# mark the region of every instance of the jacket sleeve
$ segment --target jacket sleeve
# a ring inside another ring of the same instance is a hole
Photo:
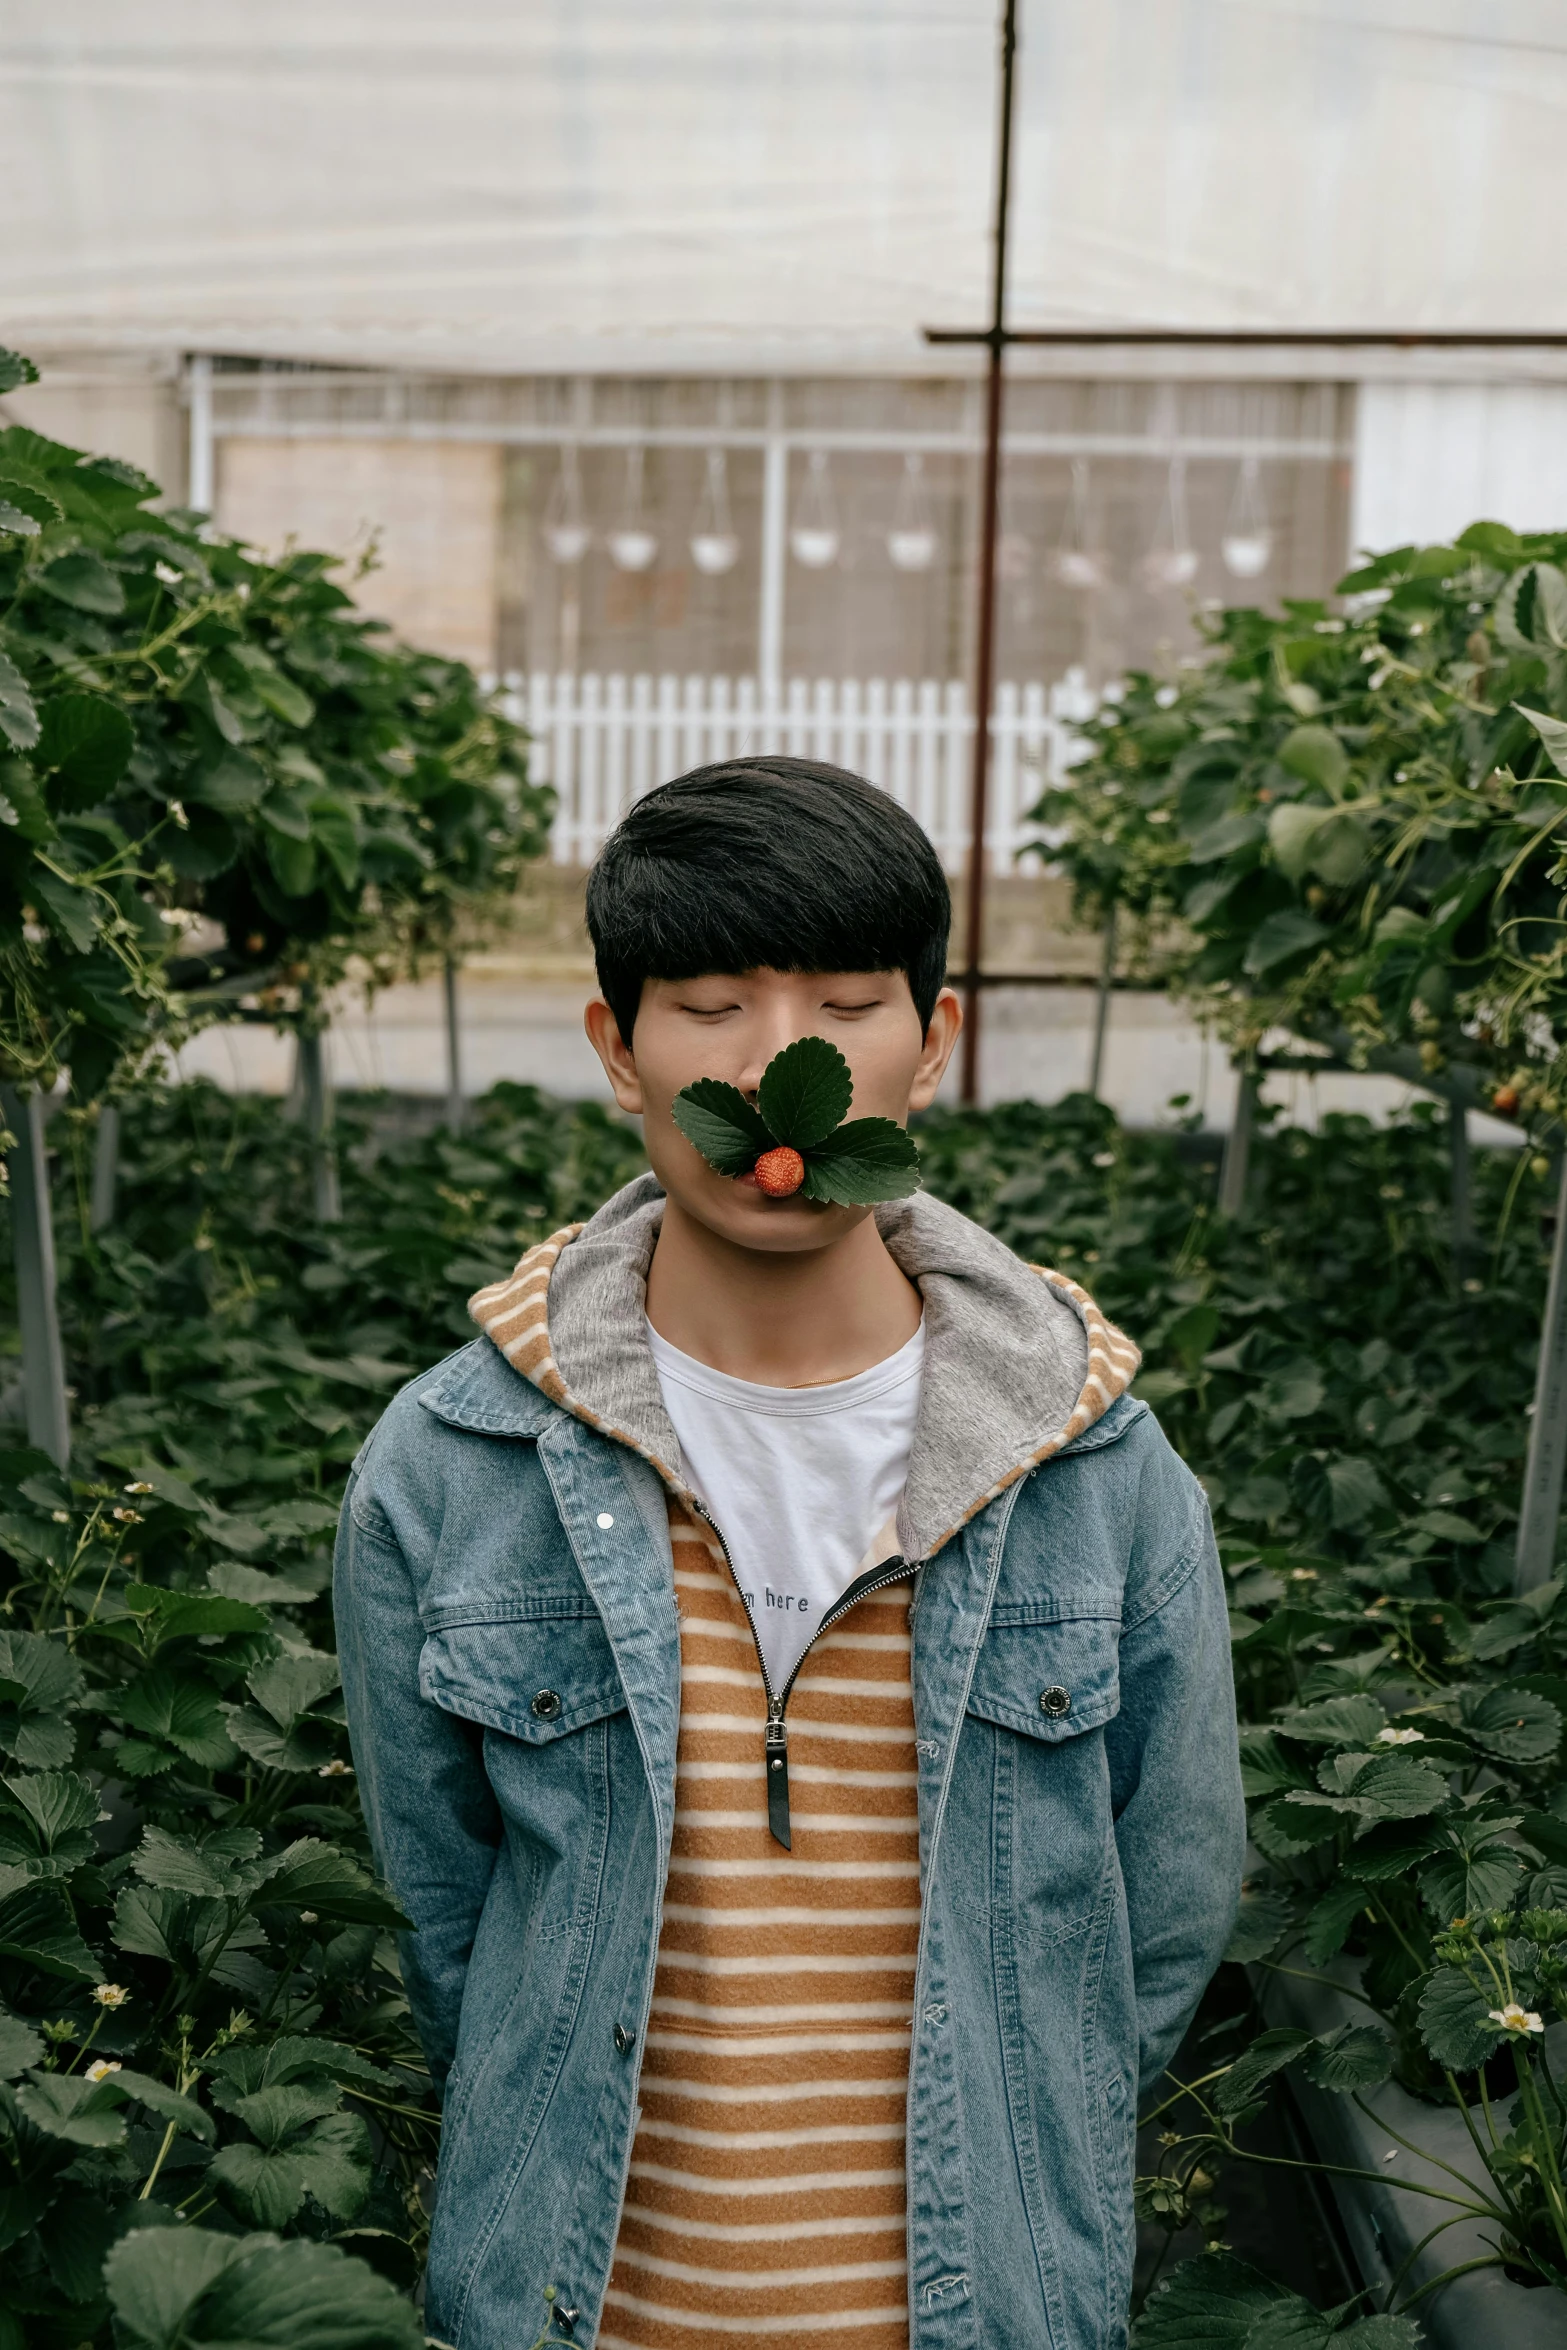
[[[420,1697],[419,1662],[423,1633],[410,1569],[387,1519],[356,1477],[351,1479],[340,1520],[334,1572],[334,1603],[345,1704],[359,1791],[378,1866],[417,1931],[400,1937],[400,1960],[412,2011],[436,2084],[443,2087],[454,2056],[467,1967],[503,1832],[482,1759],[477,1732]]]
[[[1118,1848],[1128,1908],[1139,2028],[1141,2084],[1147,2090],[1170,2059],[1231,1935],[1239,1899],[1246,1833],[1223,1576],[1204,1494],[1161,1440],[1139,1515],[1149,1533],[1140,1570],[1130,1582],[1120,1655],[1121,1707],[1107,1730]]]

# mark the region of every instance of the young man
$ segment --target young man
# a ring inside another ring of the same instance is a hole
[[[640,801],[604,849],[587,894],[602,995],[585,1017],[619,1105],[642,1118],[651,1171],[471,1301],[483,1335],[402,1393],[355,1464],[335,1585],[345,1688],[362,1792],[381,1864],[417,1929],[403,1944],[409,1997],[446,2105],[426,2323],[457,2350],[521,2350],[549,2311],[549,2339],[616,2350],[802,2350],[1114,2350],[1126,2340],[1136,2099],[1169,2057],[1231,1930],[1244,1839],[1222,1583],[1202,1493],[1129,1389],[1139,1356],[1072,1280],[1033,1268],[928,1194],[869,1209],[818,1203],[714,1171],[675,1123],[674,1097],[701,1077],[754,1093],[773,1055],[802,1036],[825,1037],[849,1062],[854,1115],[904,1120],[933,1101],[960,1024],[944,975],[949,899],[931,844],[880,790],[814,762],[758,757],[695,772]]]

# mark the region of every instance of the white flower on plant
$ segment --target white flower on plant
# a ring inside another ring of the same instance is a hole
[[[127,1525],[135,1525],[144,1522],[142,1512],[116,1505],[112,1514],[116,1522]]]
[[[1508,2002],[1502,2009],[1489,2011],[1489,2020],[1518,2035],[1543,2034],[1545,2028],[1542,2018],[1538,2013],[1526,2010],[1516,2002]]]
[[[86,2068],[84,2077],[88,2082],[96,2084],[113,2074],[120,2072],[122,2067],[118,2061],[97,2059]]]
[[[1415,1728],[1386,1727],[1377,1733],[1375,1742],[1390,1746],[1404,1746],[1423,1741],[1426,1734]]]
[[[182,575],[179,571],[165,561],[159,560],[154,564],[154,575],[164,586],[172,586],[180,583]]]
[[[352,1776],[352,1766],[337,1757],[318,1767],[317,1775],[326,1778]]]
[[[151,1483],[140,1480],[127,1483],[123,1488],[124,1493],[135,1495],[144,1495],[152,1493],[154,1489]]]
[[[70,1514],[68,1510],[62,1509],[54,1509],[51,1514],[53,1522],[60,1524],[70,1524]]]
[[[319,1914],[312,1910],[304,1909],[300,1913],[300,1920],[302,1924],[313,1925],[319,1922]]]
[[[119,2009],[128,2003],[131,1995],[126,1988],[115,1983],[105,1983],[95,1986],[91,1995],[95,2003],[107,2009]]]

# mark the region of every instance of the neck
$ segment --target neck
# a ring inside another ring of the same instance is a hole
[[[817,1250],[775,1254],[741,1248],[695,1221],[671,1197],[667,1204],[647,1280],[647,1313],[655,1331],[671,1345],[729,1376],[766,1386],[803,1387],[846,1379],[888,1358],[912,1338],[922,1317],[920,1293],[894,1263],[870,1214],[831,1244]]]

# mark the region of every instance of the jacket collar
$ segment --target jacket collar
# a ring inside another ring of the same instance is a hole
[[[1025,1265],[1000,1242],[941,1201],[922,1193],[875,1211],[888,1251],[922,1293],[927,1334],[924,1375],[908,1480],[897,1521],[901,1549],[911,1560],[927,1559],[1011,1484],[1094,1427],[1129,1386],[1141,1359],[1136,1347],[1106,1320],[1085,1290],[1059,1273]],[[663,1212],[663,1194],[650,1174],[623,1188],[585,1225],[564,1228],[526,1254],[509,1279],[479,1290],[469,1311],[514,1372],[553,1404],[647,1459],[671,1491],[690,1499],[645,1333],[646,1279]]]

